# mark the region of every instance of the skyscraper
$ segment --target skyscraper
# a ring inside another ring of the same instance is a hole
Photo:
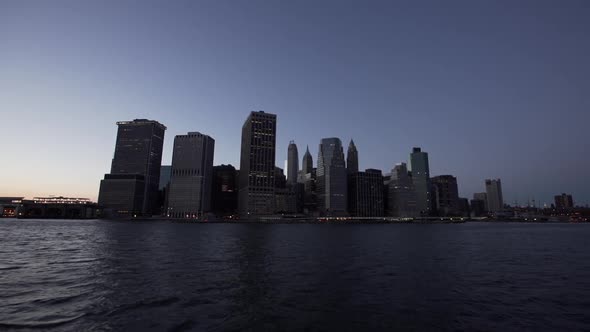
[[[275,198],[274,196],[276,127],[276,115],[260,111],[251,113],[246,120],[242,128],[242,135],[239,180],[239,211],[241,215],[245,217],[259,215],[264,215],[273,214]]]
[[[359,172],[359,167],[358,152],[356,147],[352,139],[351,140],[348,147],[347,154],[347,163],[346,165],[348,174],[354,174],[358,172]]]
[[[456,178],[451,175],[442,175],[433,177],[431,180],[434,191],[434,195],[433,196],[437,214],[440,216],[459,216],[461,213],[461,209],[459,205],[458,186]]]
[[[168,199],[167,211],[167,215],[174,218],[196,218],[211,210],[211,195],[213,175],[214,139],[209,136],[196,132],[190,132],[185,135],[179,135],[175,136],[172,160],[172,169]]]
[[[431,212],[431,190],[428,155],[426,152],[422,152],[420,147],[414,147],[410,157],[410,167],[414,188],[416,195],[416,204],[418,212],[421,216],[428,216]]]
[[[136,119],[132,121],[117,122],[118,130],[114,156],[112,162],[110,174],[106,174],[100,185],[99,196],[99,205],[104,206],[107,216],[134,216],[141,215],[150,216],[158,211],[158,192],[164,135],[166,127],[156,121],[144,119]]]
[[[364,172],[348,173],[348,188],[349,210],[350,215],[358,217],[382,217],[384,214],[383,187],[383,176],[381,170],[372,169],[368,169]]]
[[[213,178],[212,201],[212,211],[219,215],[231,215],[235,213],[237,209],[238,195],[236,173],[237,175],[236,169],[231,165],[220,165],[213,167]]]
[[[302,165],[302,169],[303,175],[305,175],[311,173],[313,168],[313,162],[312,157],[309,151],[309,148],[307,147],[303,158]]]
[[[485,179],[486,190],[487,200],[487,205],[488,211],[494,213],[499,212],[503,210],[503,199],[502,188],[500,179]]]
[[[287,173],[287,184],[293,185],[297,183],[297,179],[299,170],[298,158],[298,152],[297,147],[294,141],[290,141],[288,148]]]
[[[317,173],[317,188],[318,208],[321,214],[337,216],[346,215],[347,211],[347,174],[343,149],[340,139],[336,138],[323,138],[319,146]]]
[[[412,180],[408,173],[406,163],[401,163],[396,165],[392,171],[388,184],[388,201],[387,205],[389,210],[387,214],[394,217],[415,217],[417,214],[415,192]]]

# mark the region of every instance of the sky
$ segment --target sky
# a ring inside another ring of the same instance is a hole
[[[173,136],[196,130],[215,138],[215,164],[239,164],[241,127],[249,112],[263,110],[277,115],[277,165],[283,167],[290,139],[296,141],[301,159],[308,144],[315,163],[321,137],[340,137],[346,147],[352,137],[358,149],[360,169],[376,168],[388,173],[396,163],[407,162],[412,147],[418,146],[429,153],[431,175],[451,174],[457,177],[461,196],[471,198],[473,193],[484,191],[485,178],[501,178],[506,203],[532,201],[551,204],[553,195],[565,192],[573,194],[576,204],[590,204],[590,16],[590,1],[486,1],[221,1],[53,1],[1,0],[0,5],[0,112],[1,120],[0,196],[27,196],[58,195],[97,198],[100,180],[110,169],[118,121],[139,118],[155,119],[167,126],[162,164],[170,164]]]

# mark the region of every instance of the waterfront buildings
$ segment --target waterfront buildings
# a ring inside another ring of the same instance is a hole
[[[290,141],[288,148],[287,171],[287,184],[294,185],[299,181],[297,181],[299,170],[298,152],[297,147],[294,141]]]
[[[115,150],[110,173],[106,174],[100,185],[98,202],[104,209],[105,214],[112,217],[123,216],[137,216],[141,215],[148,216],[159,212],[158,192],[164,135],[166,127],[155,120],[137,119],[132,121],[117,122],[118,128]]]
[[[206,212],[209,212],[211,208],[211,193],[213,177],[213,173],[214,139],[207,135],[202,134],[198,132],[190,132],[185,135],[177,135],[174,140],[173,154],[172,159],[172,168],[167,205],[167,216],[174,218],[198,218]]]
[[[427,153],[422,151],[420,147],[414,147],[412,152],[410,155],[410,168],[415,194],[417,210],[420,216],[429,216],[431,213],[432,202],[431,204],[431,192],[430,175],[428,155]]]
[[[486,179],[485,181],[487,200],[487,206],[488,212],[495,213],[503,211],[503,199],[501,181],[500,179]]]
[[[485,201],[478,199],[472,199],[470,202],[470,212],[471,216],[476,217],[482,217],[486,215],[485,202]]]
[[[30,200],[23,199],[21,210],[18,215],[19,218],[39,218],[72,219],[91,219],[99,217],[99,208],[96,203],[87,198],[76,198],[59,196],[57,197],[50,196],[52,197],[35,197]]]
[[[213,167],[213,177],[212,200],[212,212],[218,215],[233,215],[237,210],[238,195],[237,178],[237,170],[231,165],[220,165]]]
[[[24,197],[0,197],[0,217],[17,217],[21,213],[22,203]]]
[[[484,202],[483,203],[483,212],[488,212],[488,205],[487,201],[488,201],[487,197],[487,193],[483,192],[481,193],[474,193],[473,196],[473,200],[480,201]],[[478,205],[479,207],[479,204]]]
[[[242,128],[241,152],[240,161],[239,186],[239,198],[238,202],[240,214],[245,217],[260,215],[268,215],[274,212],[275,199],[274,195],[275,187],[275,158],[276,136],[276,115],[260,111],[251,113],[246,120]]]
[[[557,195],[554,197],[554,201],[556,210],[560,211],[564,211],[568,210],[573,209],[574,205],[572,195],[567,195],[569,194],[562,193],[561,195]]]
[[[348,199],[349,203],[348,207],[348,211],[351,216],[360,217],[380,217],[384,216],[383,182],[383,176],[381,170],[372,169],[368,169],[363,172],[348,173]]]
[[[434,192],[433,198],[438,216],[456,216],[461,215],[461,209],[459,205],[458,187],[456,178],[451,175],[441,175],[430,178]]]
[[[340,138],[323,138],[319,146],[317,172],[317,179],[316,186],[317,190],[318,208],[320,214],[331,216],[344,216],[347,212],[347,173],[343,149]]]
[[[415,217],[419,214],[417,208],[416,195],[411,177],[409,176],[406,163],[399,163],[393,168],[387,184],[387,204],[388,209],[387,214],[388,216],[405,218],[408,217]]]

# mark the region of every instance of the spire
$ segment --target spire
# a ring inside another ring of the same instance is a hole
[[[348,147],[347,156],[347,170],[349,174],[357,173],[359,171],[358,160],[358,152],[353,140],[351,139]]]

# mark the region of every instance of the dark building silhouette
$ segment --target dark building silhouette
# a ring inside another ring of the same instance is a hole
[[[267,113],[261,111],[251,113],[246,120],[242,128],[241,154],[240,161],[239,186],[239,198],[238,202],[240,215],[244,217],[273,214],[275,202],[275,158],[276,136],[276,115]]]
[[[99,217],[100,210],[97,204],[86,198],[73,198],[60,196],[58,197],[36,197],[31,200],[22,200],[21,212],[18,216],[20,218],[46,218],[69,219],[93,219]]]
[[[556,210],[563,211],[573,209],[574,206],[573,199],[572,195],[568,195],[568,194],[563,193],[560,195],[556,195],[554,198],[555,206]]]
[[[177,135],[174,140],[174,146],[172,160],[172,171],[169,189],[167,212],[168,216],[174,218],[197,218],[211,210],[211,192],[213,176],[213,164],[215,140],[209,136],[196,132],[190,132],[185,135]]]
[[[347,154],[347,161],[346,165],[348,174],[354,174],[358,172],[359,172],[359,166],[358,151],[352,139],[351,140],[348,147]]]
[[[161,165],[160,178],[158,192],[158,204],[160,208],[160,214],[166,214],[167,198],[168,191],[171,174],[171,165]]]
[[[348,173],[348,211],[351,216],[360,217],[382,217],[384,213],[383,184],[383,178],[381,170],[368,169],[364,172]]]
[[[460,215],[464,217],[469,217],[471,212],[471,210],[469,204],[469,200],[466,198],[462,198],[460,196],[458,201],[459,203],[458,207]]]
[[[317,176],[316,184],[318,207],[320,214],[330,216],[345,216],[347,213],[347,173],[343,148],[339,138],[325,138],[321,140],[318,153]]]
[[[480,193],[474,193],[473,196],[473,200],[478,200],[483,202],[483,212],[488,212],[488,208],[487,203],[488,201],[487,194],[486,192],[482,192]],[[478,204],[477,202],[476,204]]]
[[[476,217],[482,217],[486,215],[487,213],[485,206],[486,204],[484,200],[478,199],[472,199],[470,202],[470,208],[471,216]]]
[[[504,209],[503,198],[502,187],[500,179],[486,179],[485,181],[487,200],[487,206],[488,212],[495,213],[500,212]]]
[[[412,179],[408,171],[406,163],[399,163],[393,168],[387,184],[388,186],[387,205],[388,209],[387,214],[389,216],[403,218],[415,217],[419,215],[416,204],[416,194],[414,188]]]
[[[287,171],[287,183],[293,185],[297,183],[298,174],[299,170],[298,157],[298,150],[296,145],[294,141],[291,141],[288,147]]]
[[[213,178],[212,201],[212,211],[218,215],[234,215],[237,211],[238,194],[237,183],[237,170],[231,165],[220,165],[213,167]]]
[[[428,153],[424,152],[418,147],[414,147],[410,157],[410,165],[409,163],[415,193],[416,205],[419,215],[424,216],[430,215],[432,207],[432,190],[430,182],[429,162]]]
[[[456,216],[460,215],[458,191],[457,179],[451,175],[439,175],[431,178],[432,187],[434,188],[434,201],[436,209],[436,213],[440,216]]]
[[[141,215],[148,216],[159,213],[158,192],[164,135],[166,127],[157,121],[142,119],[137,119],[132,121],[117,122],[118,130],[114,156],[112,161],[111,172],[101,181],[99,193],[99,205],[105,208],[106,216],[136,216]]]

